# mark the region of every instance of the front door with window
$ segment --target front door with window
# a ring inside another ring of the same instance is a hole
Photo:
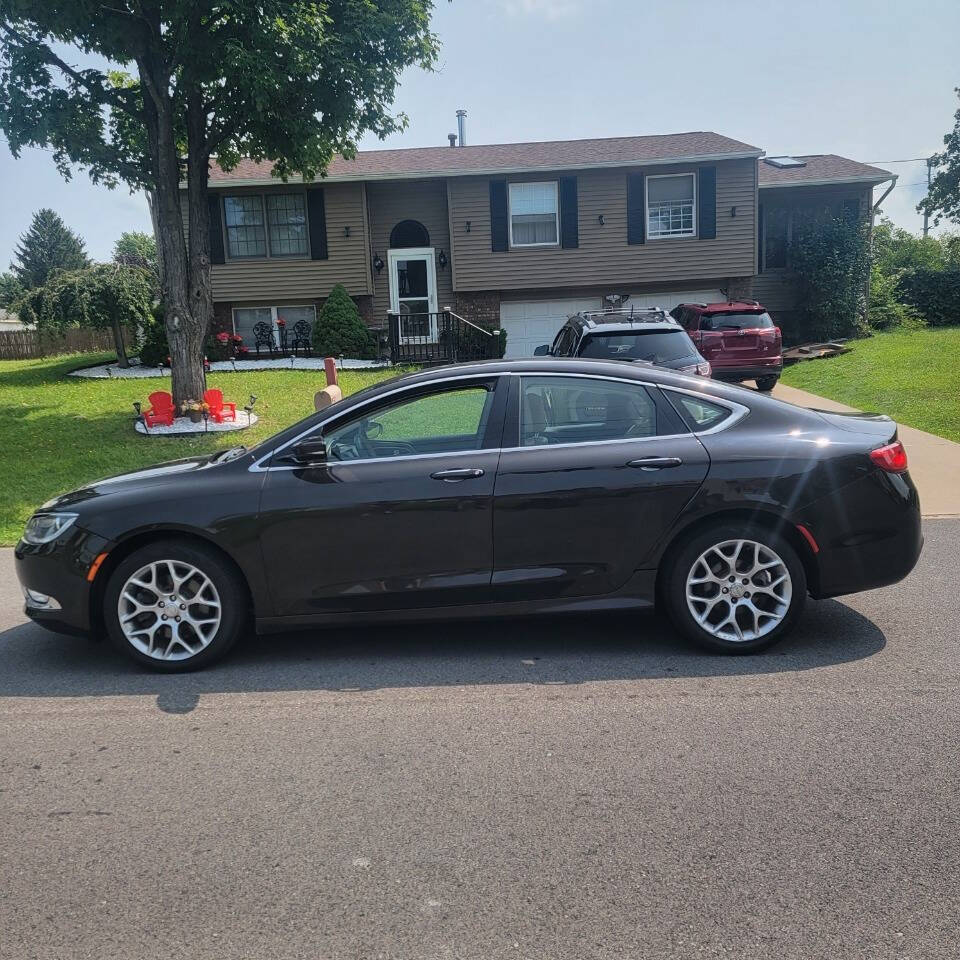
[[[438,338],[436,277],[433,248],[411,248],[388,251],[390,296],[390,310],[400,316],[400,336],[402,342],[436,342]]]

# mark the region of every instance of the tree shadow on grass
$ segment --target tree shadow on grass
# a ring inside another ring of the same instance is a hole
[[[0,633],[0,697],[89,697],[120,695],[156,695],[158,708],[170,712],[190,712],[204,694],[319,690],[358,691],[394,688],[512,684],[567,685],[596,681],[728,677],[798,672],[865,659],[884,649],[885,639],[878,626],[839,601],[812,602],[792,635],[766,654],[716,657],[684,642],[661,617],[651,613],[616,614],[329,629],[246,638],[222,662],[198,673],[161,676],[146,672],[117,652],[109,643],[55,636],[30,623]]]

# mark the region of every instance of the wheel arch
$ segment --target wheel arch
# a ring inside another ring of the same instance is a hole
[[[90,622],[99,632],[103,627],[103,604],[106,588],[116,568],[136,550],[151,543],[166,540],[177,540],[187,543],[199,544],[216,552],[218,556],[237,576],[247,599],[248,606],[252,617],[255,607],[253,593],[248,577],[236,559],[215,540],[194,528],[168,527],[153,527],[128,533],[113,547],[99,569],[93,583],[90,601]]]
[[[764,528],[783,537],[794,549],[803,566],[807,581],[808,592],[817,597],[820,591],[819,566],[810,545],[796,527],[783,515],[767,509],[734,507],[729,509],[717,511],[697,518],[675,532],[660,554],[656,579],[656,598],[660,600],[664,582],[674,557],[687,541],[709,527],[723,523],[747,523]]]

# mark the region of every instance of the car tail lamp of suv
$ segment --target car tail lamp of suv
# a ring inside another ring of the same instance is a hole
[[[907,452],[900,441],[895,441],[870,451],[870,458],[876,466],[889,473],[904,473],[908,468]]]

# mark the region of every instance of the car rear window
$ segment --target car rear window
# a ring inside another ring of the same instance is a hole
[[[675,330],[659,330],[610,333],[593,333],[584,338],[579,355],[584,358],[599,359],[642,360],[660,364],[689,357],[697,352],[686,332],[679,328]]]
[[[725,406],[691,395],[667,391],[689,427],[694,431],[702,431],[716,426],[731,415],[731,410]]]
[[[768,312],[759,313],[753,312],[744,312],[742,313],[725,313],[703,314],[700,326],[701,330],[729,330],[752,329],[767,329],[775,326]]]

